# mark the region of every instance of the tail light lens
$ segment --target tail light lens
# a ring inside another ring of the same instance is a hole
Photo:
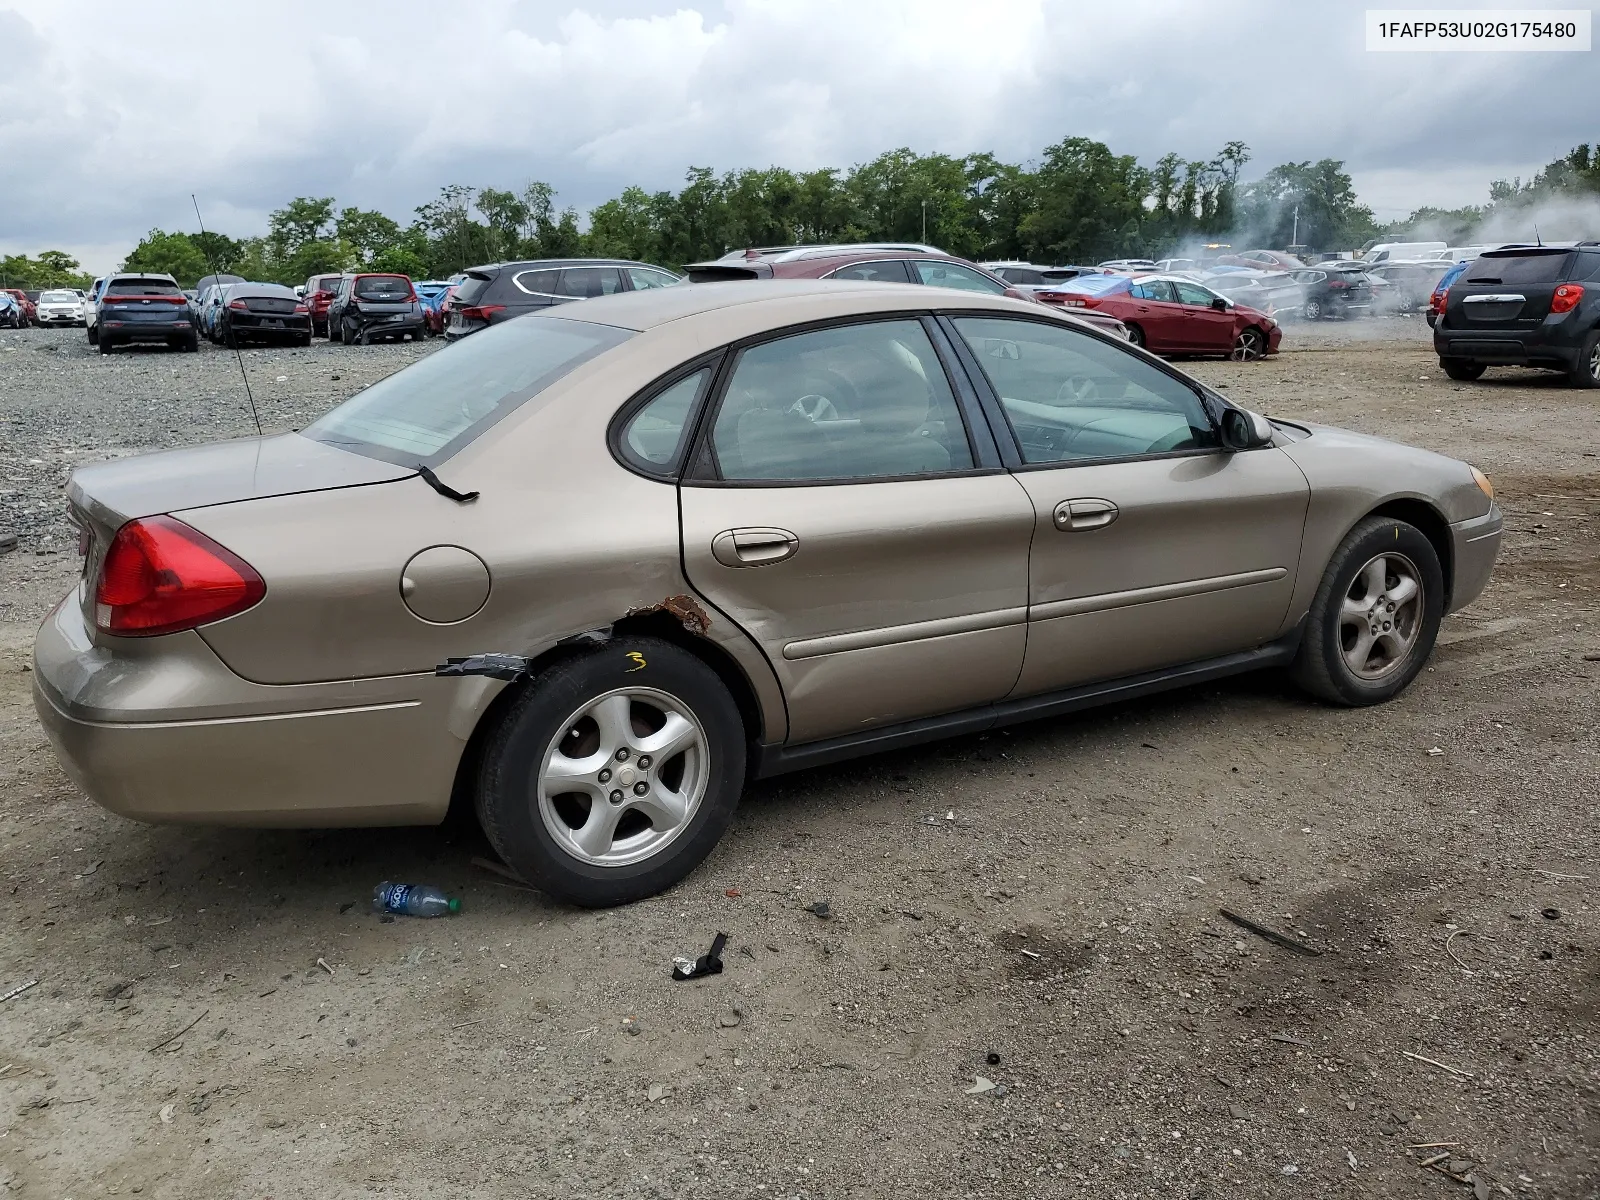
[[[248,306],[245,300],[241,299],[231,300],[228,306],[231,310],[242,311],[247,311]]]
[[[1552,314],[1566,313],[1575,308],[1582,300],[1585,291],[1581,284],[1570,283],[1557,286],[1553,296],[1550,310]]]
[[[1429,302],[1429,312],[1436,314],[1440,314],[1444,312],[1445,304],[1446,292],[1441,290],[1436,290],[1431,294]]]
[[[113,305],[132,302],[164,303],[178,305],[186,305],[188,301],[186,296],[124,294],[105,296],[104,302]]]
[[[502,305],[487,305],[483,306],[463,306],[456,310],[463,318],[487,321],[491,319],[492,314],[503,311],[506,307]]]
[[[260,602],[266,590],[264,581],[247,563],[205,535],[170,516],[161,515],[134,520],[120,527],[105,556],[96,590],[96,625],[103,631],[120,636],[154,636],[189,629],[242,612]]]
[[[309,309],[307,305],[303,303],[298,303],[293,310],[296,314],[308,313]]]

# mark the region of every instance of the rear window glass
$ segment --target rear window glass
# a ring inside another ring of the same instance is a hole
[[[429,356],[363,390],[304,430],[308,437],[373,457],[407,465],[441,461],[582,363],[626,341],[633,333],[608,326],[562,320],[530,318],[488,327],[446,351]]]
[[[408,279],[398,276],[369,276],[357,280],[354,289],[356,295],[365,298],[407,298],[411,293],[411,286]]]
[[[113,280],[107,287],[107,294],[132,295],[181,295],[183,291],[174,284],[162,281],[131,279],[129,280]]]
[[[475,304],[493,282],[493,276],[469,274],[456,286],[455,299],[459,305],[466,306]]]
[[[326,275],[313,278],[309,290],[314,291],[326,291],[331,292],[336,291],[342,277],[338,275]]]
[[[1572,256],[1567,252],[1504,256],[1484,255],[1470,265],[1467,275],[1467,283],[1536,284],[1557,282],[1565,277],[1567,265]]]

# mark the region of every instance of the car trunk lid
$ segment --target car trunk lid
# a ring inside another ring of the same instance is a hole
[[[69,515],[79,530],[85,583],[80,595],[88,627],[95,628],[94,598],[100,567],[112,539],[123,524],[138,518],[268,497],[384,483],[415,474],[411,469],[357,454],[294,433],[268,437],[250,438],[155,453],[83,466],[73,473],[67,488]]]
[[[1523,329],[1537,326],[1548,316],[1556,287],[1567,277],[1572,252],[1560,247],[1524,247],[1512,252],[1491,252],[1479,257],[1449,289],[1443,324],[1447,327],[1462,330],[1485,329]]]

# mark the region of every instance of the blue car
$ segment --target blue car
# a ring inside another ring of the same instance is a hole
[[[426,330],[429,335],[443,334],[444,320],[442,308],[444,301],[453,285],[450,281],[428,280],[413,282],[413,288],[423,308]]]
[[[1455,263],[1438,281],[1430,297],[1426,319],[1429,326],[1434,327],[1444,306],[1446,296],[1451,286],[1474,260],[1467,259]]]

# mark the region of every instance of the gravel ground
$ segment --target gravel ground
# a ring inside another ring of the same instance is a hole
[[[0,925],[0,991],[37,977],[39,985],[0,1004],[0,1185],[36,1196],[1010,1197],[1600,1196],[1600,936],[1597,759],[1600,396],[1507,370],[1467,386],[1441,376],[1415,319],[1290,328],[1283,355],[1262,364],[1195,363],[1192,370],[1256,408],[1385,434],[1470,459],[1494,476],[1508,514],[1508,539],[1491,589],[1446,626],[1432,666],[1400,700],[1376,710],[1332,711],[1259,676],[791,777],[755,788],[724,845],[672,894],[606,914],[565,910],[472,864],[487,849],[471,828],[263,833],[144,827],[100,811],[66,782],[35,722],[25,664],[34,625],[77,573],[59,488],[75,462],[252,431],[231,353],[90,355],[81,331],[0,332],[0,441],[7,517],[23,544],[0,564],[0,866],[16,904]],[[245,352],[265,427],[288,428],[431,346],[345,349],[321,343],[311,350]],[[365,910],[380,879],[436,881],[465,897],[457,919],[382,923]],[[715,929],[730,933],[726,974],[685,985],[666,979],[673,954],[702,952]],[[1322,950],[1305,958],[1226,923],[1224,906]]]

